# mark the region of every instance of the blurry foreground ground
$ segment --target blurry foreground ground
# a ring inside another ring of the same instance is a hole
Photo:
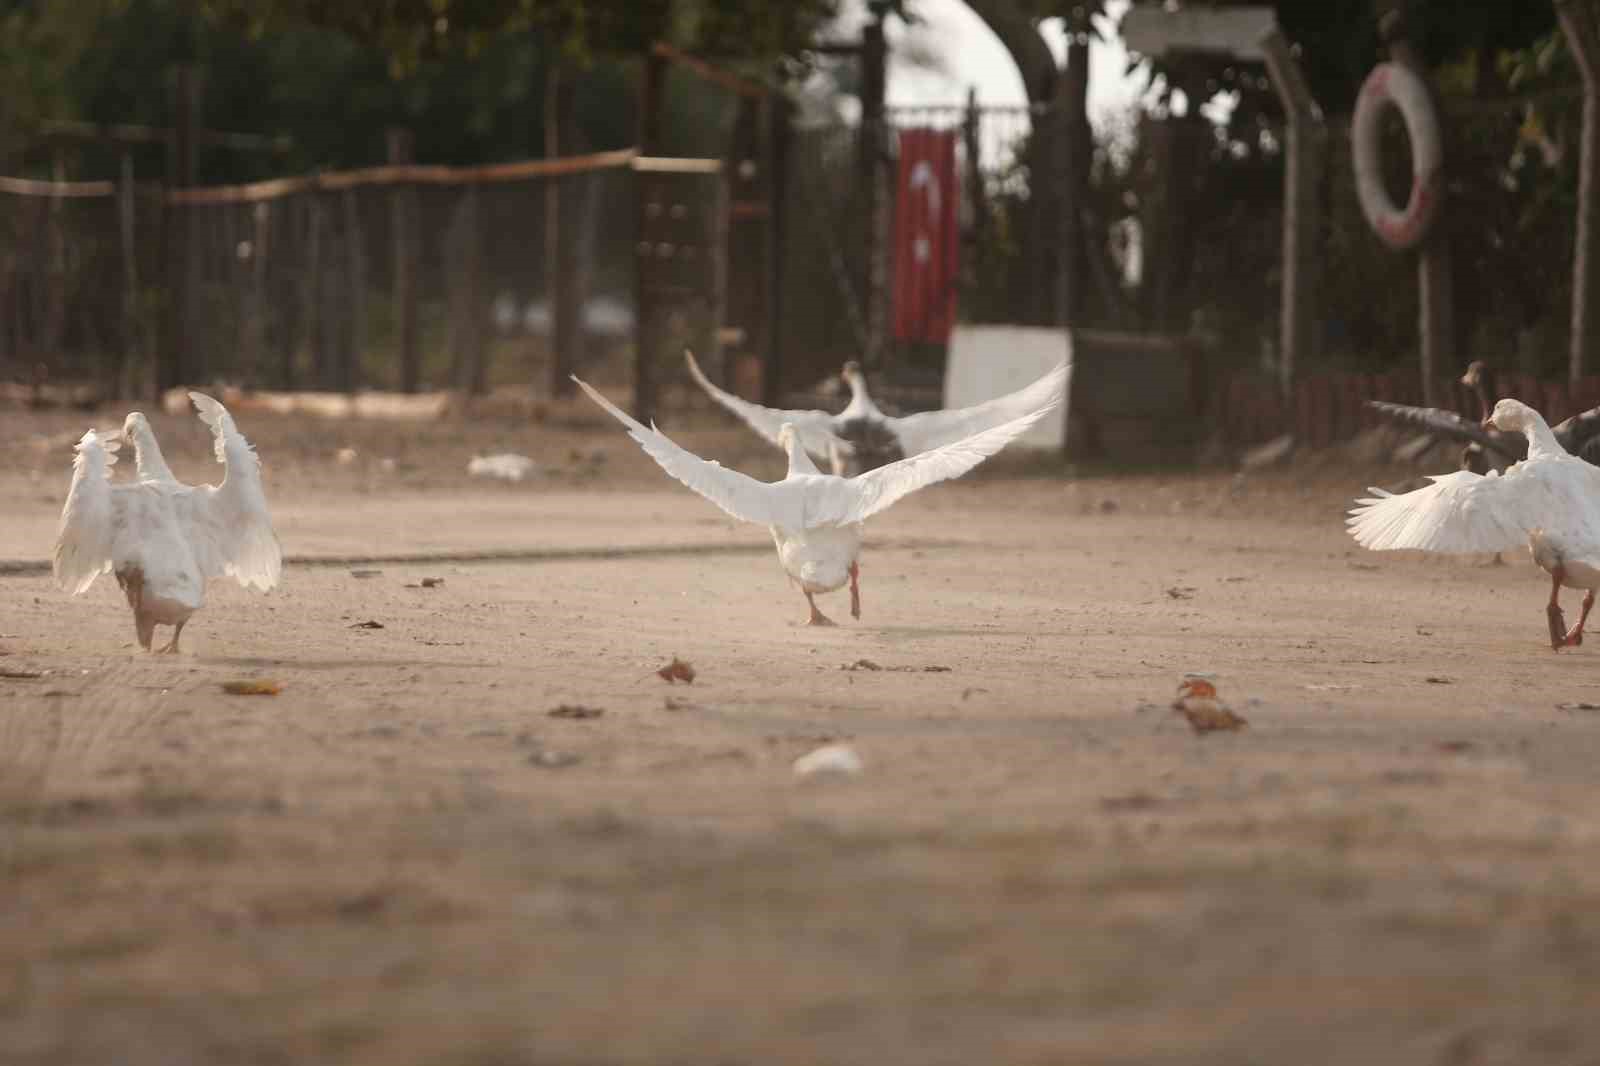
[[[285,551],[318,556],[690,545],[693,555],[295,567],[267,598],[218,583],[175,660],[136,652],[130,616],[109,579],[74,601],[37,574],[0,577],[0,671],[41,676],[0,679],[0,1059],[8,1063],[865,1063],[1583,1063],[1600,1045],[1600,712],[1558,707],[1600,700],[1600,642],[1557,656],[1545,645],[1544,582],[1521,554],[1508,564],[1361,554],[1342,533],[1341,513],[1356,489],[1406,475],[1322,467],[1254,476],[1046,478],[1018,463],[919,495],[870,525],[859,623],[838,594],[822,601],[841,628],[810,631],[761,530],[737,525],[658,474],[622,434],[574,405],[536,424],[490,420],[409,426],[240,419],[261,450]],[[46,558],[82,415],[7,415],[0,427],[0,558]],[[1207,670],[1250,728],[1198,738],[1165,708],[1180,674]],[[781,457],[740,430],[706,416],[681,440],[731,465],[775,478]],[[828,740],[852,743],[868,764],[856,779],[793,779],[791,760]],[[202,426],[161,416],[156,423],[180,476],[213,478]],[[465,479],[470,454],[505,449],[528,453],[544,470],[519,485]],[[696,683],[669,687],[653,671],[676,654],[696,666]],[[277,697],[223,696],[221,681],[277,680]],[[598,718],[549,717],[561,704],[603,709]]]

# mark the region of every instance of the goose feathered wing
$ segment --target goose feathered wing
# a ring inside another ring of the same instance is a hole
[[[1492,434],[1480,425],[1451,411],[1375,400],[1367,402],[1367,406],[1381,417],[1391,422],[1416,428],[1437,436],[1456,439],[1465,443],[1473,443],[1502,457],[1508,463],[1521,459],[1526,453],[1526,441],[1519,435],[1506,435]]]
[[[882,511],[919,488],[962,475],[997,452],[1059,406],[1059,394],[1027,414],[960,441],[879,468],[852,479],[814,473],[793,475],[777,483],[763,482],[692,454],[659,432],[636,421],[587,384],[573,378],[586,394],[627,428],[631,437],[669,474],[737,519],[792,530],[856,523]]]
[[[798,497],[787,507],[776,483],[763,482],[700,457],[688,451],[654,428],[645,426],[617,407],[584,381],[572,378],[588,396],[626,427],[629,434],[664,471],[735,518],[758,524],[787,526],[799,516]]]
[[[93,429],[86,431],[75,448],[74,474],[60,520],[52,564],[54,578],[60,587],[76,595],[86,591],[99,575],[111,569],[116,516],[109,470],[117,461],[115,443],[103,441]]]
[[[188,393],[201,418],[212,430],[216,459],[225,466],[225,477],[219,486],[194,486],[183,498],[182,518],[197,561],[206,577],[232,576],[242,585],[268,591],[280,581],[282,566],[281,548],[271,523],[261,480],[259,458],[247,439],[240,433],[227,409],[213,398],[197,392]]]
[[[900,442],[903,454],[912,456],[958,442],[1030,414],[1054,397],[1058,400],[1065,395],[1070,373],[1070,364],[1064,361],[1034,382],[999,398],[963,408],[929,411],[887,420]]]
[[[963,475],[1025,433],[1060,405],[1061,393],[1058,389],[1032,410],[970,436],[877,468],[850,479],[831,478],[827,497],[814,501],[809,515],[814,525],[860,522],[888,508],[911,493],[927,486]]]
[[[714,385],[701,371],[692,353],[686,350],[684,354],[690,375],[712,399],[743,421],[772,444],[779,445],[779,432],[785,423],[794,425],[807,452],[820,459],[829,457],[830,445],[845,453],[852,452],[852,446],[834,433],[834,416],[822,410],[787,410],[770,408],[747,401]]]
[[[1411,549],[1450,553],[1495,552],[1513,549],[1525,543],[1531,530],[1539,529],[1569,544],[1600,544],[1600,470],[1573,457],[1529,459],[1504,474],[1479,475],[1466,470],[1430,478],[1431,484],[1408,493],[1394,494],[1373,487],[1374,496],[1358,500],[1347,521],[1350,533],[1363,546],[1374,550]]]
[[[1569,417],[1552,428],[1553,433],[1561,445],[1568,451],[1592,463],[1600,462],[1600,406]]]

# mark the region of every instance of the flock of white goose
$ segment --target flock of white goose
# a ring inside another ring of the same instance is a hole
[[[847,364],[842,374],[852,398],[843,412],[777,410],[754,404],[714,387],[687,352],[689,374],[712,398],[787,453],[788,473],[776,482],[764,482],[695,455],[623,412],[586,383],[573,378],[671,476],[736,519],[769,527],[783,570],[807,600],[809,625],[832,625],[813,597],[850,585],[852,617],[860,618],[859,558],[864,522],[914,491],[966,473],[1062,406],[1069,374],[1065,362],[1023,389],[980,405],[895,418],[873,404],[858,366]],[[87,431],[77,445],[72,481],[60,520],[53,570],[59,586],[75,594],[85,592],[102,572],[114,574],[132,608],[139,645],[150,651],[156,625],[173,626],[173,639],[160,651],[176,653],[182,628],[203,603],[207,581],[225,576],[264,592],[279,583],[283,560],[263,493],[258,458],[222,403],[193,391],[190,398],[212,433],[224,476],[219,486],[182,484],[171,474],[147,419],[135,411],[114,436]],[[1515,399],[1497,402],[1479,429],[1446,412],[1393,407],[1387,415],[1468,439],[1485,453],[1519,457],[1505,466],[1434,476],[1424,488],[1398,495],[1375,489],[1350,512],[1349,531],[1364,548],[1466,553],[1503,552],[1524,543],[1552,582],[1547,617],[1552,648],[1579,645],[1600,584],[1600,468],[1574,455],[1538,412]],[[1581,617],[1569,631],[1559,604],[1561,587],[1585,590]],[[111,471],[124,442],[135,452],[135,478],[114,482]],[[811,457],[827,459],[834,472],[822,473]]]

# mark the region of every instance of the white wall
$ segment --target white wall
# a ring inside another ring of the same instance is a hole
[[[974,405],[1009,393],[1034,382],[1064,360],[1071,360],[1071,341],[1065,329],[1000,325],[957,325],[952,332],[944,381],[944,407],[956,408]],[[1065,444],[1068,402],[1064,401],[1058,417],[1046,418],[1010,446],[1061,451]],[[1068,400],[1072,391],[1069,377]]]

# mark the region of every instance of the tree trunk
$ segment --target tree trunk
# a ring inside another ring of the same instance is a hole
[[[1078,245],[1082,238],[1079,216],[1082,207],[1081,188],[1075,188],[1076,174],[1088,174],[1087,142],[1086,107],[1087,43],[1070,42],[1067,71],[1058,70],[1054,56],[1032,19],[1017,0],[966,0],[968,5],[998,37],[1016,63],[1031,104],[1036,108],[1029,157],[1031,222],[1025,284],[1026,317],[1034,322],[1066,323],[1081,301],[1074,267],[1080,260]]]

